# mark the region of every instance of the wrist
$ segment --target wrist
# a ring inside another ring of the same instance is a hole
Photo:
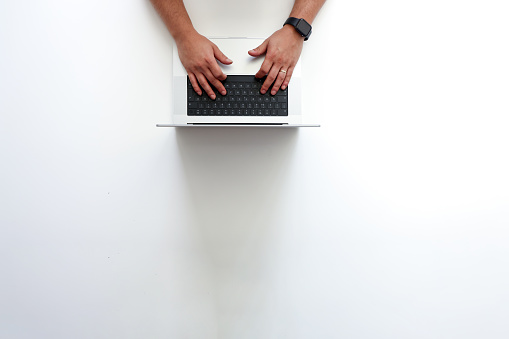
[[[293,26],[289,25],[284,25],[282,29],[284,31],[288,32],[291,36],[300,41],[304,41],[304,37],[298,32],[296,30]]]
[[[303,37],[304,37],[304,42],[308,40],[312,32],[312,26],[303,18],[290,17],[284,22],[283,27],[288,25],[294,27],[295,31]]]
[[[172,35],[174,39],[176,44],[179,45],[186,42],[187,41],[195,39],[199,34],[192,26],[185,29],[179,30],[178,32],[174,32]]]

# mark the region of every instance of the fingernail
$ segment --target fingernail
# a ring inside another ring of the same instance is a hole
[[[276,91],[274,90],[270,93],[273,95],[277,94],[276,93]]]
[[[226,60],[228,63],[232,63],[233,61],[231,59],[227,58]]]
[[[225,90],[221,92],[222,95],[226,95],[227,91],[226,93],[226,90]]]
[[[281,86],[282,91],[283,90],[287,87],[283,85],[284,86]]]
[[[214,94],[210,96],[212,100],[213,98],[213,101],[216,97],[215,94]]]
[[[262,89],[261,92],[263,94],[267,93],[265,92],[267,91]]]

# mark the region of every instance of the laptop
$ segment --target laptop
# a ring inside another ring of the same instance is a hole
[[[319,124],[302,124],[302,113],[301,64],[300,59],[295,67],[290,83],[284,91],[280,90],[273,97],[270,93],[270,88],[263,96],[259,91],[264,79],[256,79],[254,76],[260,68],[265,56],[255,58],[248,55],[248,51],[260,45],[265,40],[262,38],[249,38],[225,37],[209,39],[218,46],[221,51],[234,62],[230,65],[224,65],[218,62],[219,65],[228,78],[223,82],[228,94],[223,96],[216,91],[216,100],[210,99],[204,91],[201,97],[197,95],[191,86],[187,73],[180,61],[177,49],[173,49],[173,100],[172,124],[158,124],[157,127],[235,127],[239,126],[258,127],[319,127]]]

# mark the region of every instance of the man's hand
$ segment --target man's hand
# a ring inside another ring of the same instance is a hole
[[[221,82],[227,77],[222,71],[217,62],[216,59],[222,63],[227,65],[232,63],[232,60],[228,59],[219,49],[217,46],[205,37],[197,33],[187,35],[177,42],[178,53],[181,61],[188,74],[191,84],[198,95],[202,95],[202,88],[212,100],[217,98],[210,85],[214,86],[222,95],[226,95],[226,90]]]
[[[170,31],[177,44],[180,59],[186,70],[195,91],[201,96],[202,92],[199,83],[211,98],[215,99],[215,95],[209,84],[209,81],[222,95],[227,93],[220,81],[226,79],[226,75],[220,69],[216,59],[225,64],[233,63],[214,44],[204,37],[197,33],[192,24],[184,5],[183,0],[150,0]],[[293,26],[287,25],[277,31],[254,50],[249,51],[250,55],[254,57],[266,54],[266,58],[256,76],[259,78],[268,75],[261,89],[264,95],[270,86],[274,82],[272,94],[276,93],[280,88],[285,89],[290,81],[295,66],[301,54],[304,38],[297,32]],[[289,17],[303,18],[311,24],[325,0],[296,0]]]
[[[280,88],[283,90],[288,86],[295,66],[300,56],[303,46],[304,38],[297,32],[293,26],[289,25],[285,25],[284,27],[277,31],[268,38],[258,47],[248,52],[250,56],[257,57],[266,53],[265,59],[260,69],[255,76],[261,78],[268,75],[262,86],[260,92],[264,95],[274,82],[271,92],[274,96]]]

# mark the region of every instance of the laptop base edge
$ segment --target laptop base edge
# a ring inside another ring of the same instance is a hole
[[[268,128],[266,127],[273,128],[290,128],[311,127],[320,127],[320,124],[274,124],[252,123],[229,123],[225,124],[225,123],[220,124],[208,123],[190,123],[188,124],[156,124],[156,127],[188,127],[186,128],[193,127],[259,127]]]

